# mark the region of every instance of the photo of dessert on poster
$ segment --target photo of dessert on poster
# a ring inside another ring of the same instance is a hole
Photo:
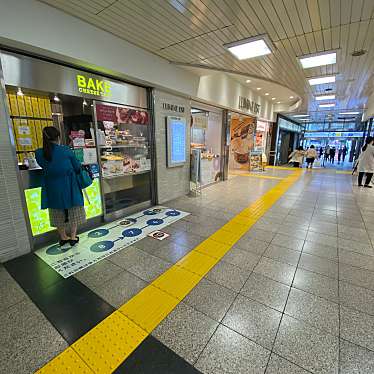
[[[230,168],[237,169],[247,169],[249,166],[249,152],[254,149],[255,126],[255,119],[250,117],[242,116],[238,115],[232,117],[230,125]]]

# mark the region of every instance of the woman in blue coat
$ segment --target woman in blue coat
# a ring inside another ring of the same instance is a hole
[[[57,228],[60,236],[60,247],[68,243],[73,246],[78,242],[77,231],[78,225],[84,223],[86,219],[83,196],[82,191],[78,183],[77,176],[81,169],[81,165],[70,148],[59,144],[60,133],[57,128],[51,126],[43,128],[43,148],[36,151],[36,160],[43,170],[42,196],[41,201],[41,209],[49,209],[50,225]]]

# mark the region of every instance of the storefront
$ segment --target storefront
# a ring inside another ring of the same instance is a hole
[[[199,158],[199,172],[200,182],[203,187],[222,180],[223,156],[223,145],[224,141],[223,136],[223,112],[221,109],[195,102],[191,102],[191,154],[197,151],[196,153]]]
[[[93,227],[104,220],[109,221],[137,210],[151,205],[153,201],[154,178],[151,170],[154,162],[152,155],[153,139],[152,115],[149,104],[149,93],[147,89],[53,63],[8,52],[1,52],[1,65],[9,106],[9,127],[14,140],[14,155],[19,167],[19,178],[26,219],[33,247],[50,240],[53,228],[49,225],[48,210],[40,210],[42,172],[35,160],[35,150],[42,147],[42,133],[44,126],[56,126],[61,132],[61,142],[71,147],[79,160],[89,169],[95,177],[93,184],[86,189],[85,204],[87,219],[87,227]]]

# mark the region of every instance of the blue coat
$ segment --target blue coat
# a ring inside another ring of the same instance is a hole
[[[78,184],[76,174],[79,172],[81,165],[70,148],[62,145],[53,144],[51,161],[47,161],[44,157],[42,149],[36,150],[36,159],[38,163],[43,170],[43,175],[41,201],[41,208],[44,209],[48,208],[59,209],[68,209],[77,206],[84,206],[84,201],[82,191]]]

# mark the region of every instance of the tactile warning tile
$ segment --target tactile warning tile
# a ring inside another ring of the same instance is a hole
[[[154,281],[152,284],[153,285],[168,293],[172,296],[177,298],[177,299],[181,300],[198,284],[202,277],[197,275],[178,266],[174,266],[168,270]]]
[[[212,235],[211,235],[209,239],[216,241],[220,243],[227,244],[231,246],[237,242],[241,237],[244,233],[236,233],[220,229]]]
[[[42,368],[35,373],[37,374],[73,374],[93,374],[93,372],[76,352],[70,347],[64,351],[48,363]]]
[[[153,286],[149,285],[120,308],[119,311],[125,315],[131,320],[149,333],[151,333],[158,325],[176,306],[180,301],[180,300]]]
[[[78,340],[71,346],[95,373],[106,374],[112,373],[133,351],[146,337],[149,334],[117,310],[109,316]]]
[[[218,260],[210,256],[200,253],[196,251],[192,251],[189,253],[174,265],[179,266],[184,269],[194,273],[198,275],[203,276],[209,272],[216,264]]]
[[[195,251],[205,254],[214,258],[219,259],[223,257],[230,249],[232,245],[217,242],[209,238],[204,241],[204,242],[200,243],[197,247],[194,248],[194,252]]]
[[[238,223],[235,221],[229,221],[229,222],[225,224],[222,228],[223,230],[231,232],[236,234],[241,235],[245,234],[252,225],[248,224],[242,224]]]

